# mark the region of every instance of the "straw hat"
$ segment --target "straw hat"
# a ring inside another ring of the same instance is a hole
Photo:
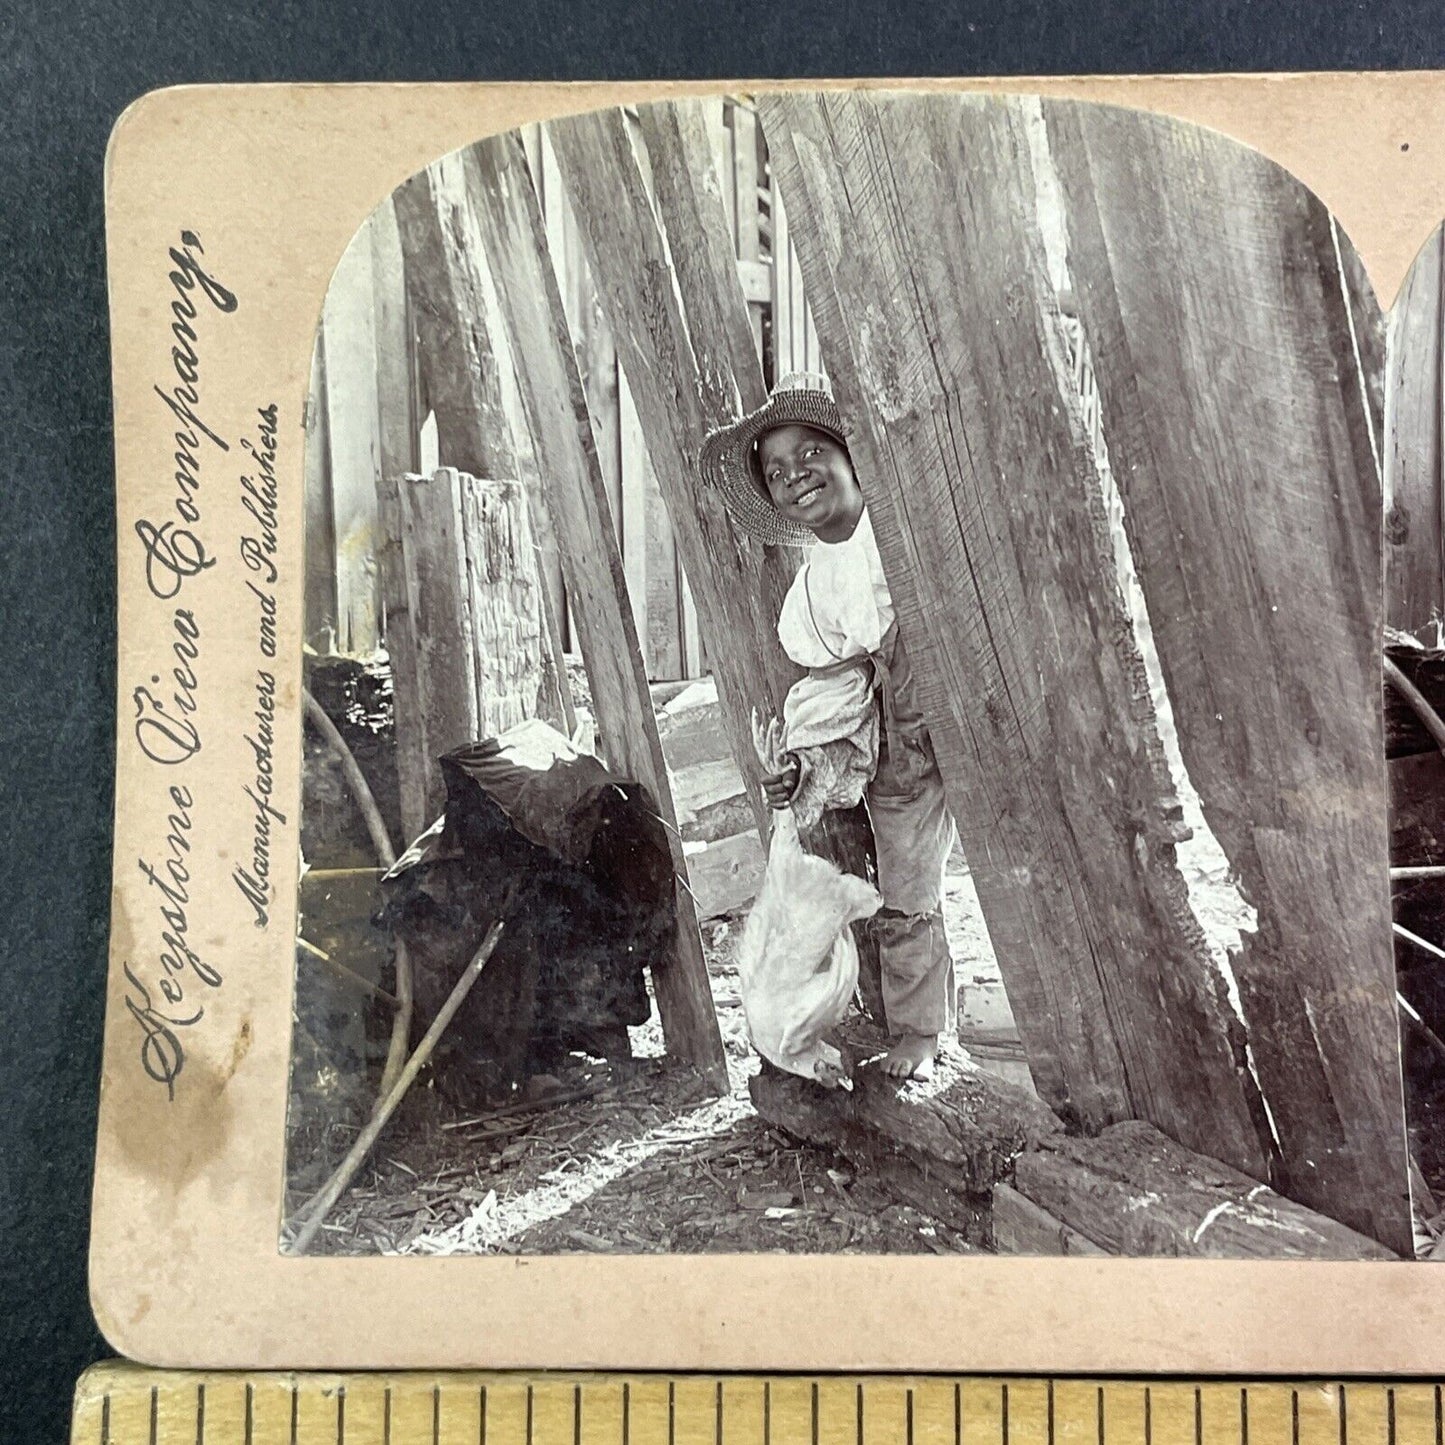
[[[764,544],[810,546],[817,540],[807,528],[785,518],[768,498],[757,460],[757,442],[765,433],[781,425],[802,424],[825,433],[846,448],[845,430],[827,378],[817,373],[790,373],[778,381],[764,406],[709,435],[703,444],[698,462],[704,483],[717,489],[729,514],[745,531]]]

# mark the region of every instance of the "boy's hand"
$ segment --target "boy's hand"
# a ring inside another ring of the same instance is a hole
[[[766,801],[771,809],[780,810],[787,808],[797,788],[800,777],[800,763],[795,754],[787,753],[783,755],[783,766],[781,771],[774,773],[764,773],[761,779]]]

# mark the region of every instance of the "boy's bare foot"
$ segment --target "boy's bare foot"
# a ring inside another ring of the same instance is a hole
[[[927,1079],[932,1076],[937,1047],[937,1037],[933,1035],[905,1034],[894,1043],[878,1065],[887,1076],[902,1079],[912,1078]]]

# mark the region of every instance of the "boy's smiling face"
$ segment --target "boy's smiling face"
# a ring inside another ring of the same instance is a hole
[[[808,528],[823,541],[845,541],[852,533],[862,512],[863,502],[847,449],[825,432],[800,424],[784,424],[765,433],[757,443],[759,468],[770,499],[783,516]]]

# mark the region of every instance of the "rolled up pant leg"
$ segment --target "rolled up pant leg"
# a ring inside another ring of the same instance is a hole
[[[930,1035],[951,1032],[956,1024],[956,975],[944,928],[942,906],[944,869],[957,835],[944,798],[942,780],[929,747],[923,757],[911,751],[895,761],[885,758],[866,796],[877,849],[879,888],[884,906],[872,923],[879,945],[885,1013],[890,1033]]]
[[[941,907],[927,914],[904,914],[886,908],[875,916],[873,926],[879,945],[885,1015],[890,1034],[937,1035],[951,1033],[956,1025],[955,1003],[957,990],[954,964],[946,939]]]

